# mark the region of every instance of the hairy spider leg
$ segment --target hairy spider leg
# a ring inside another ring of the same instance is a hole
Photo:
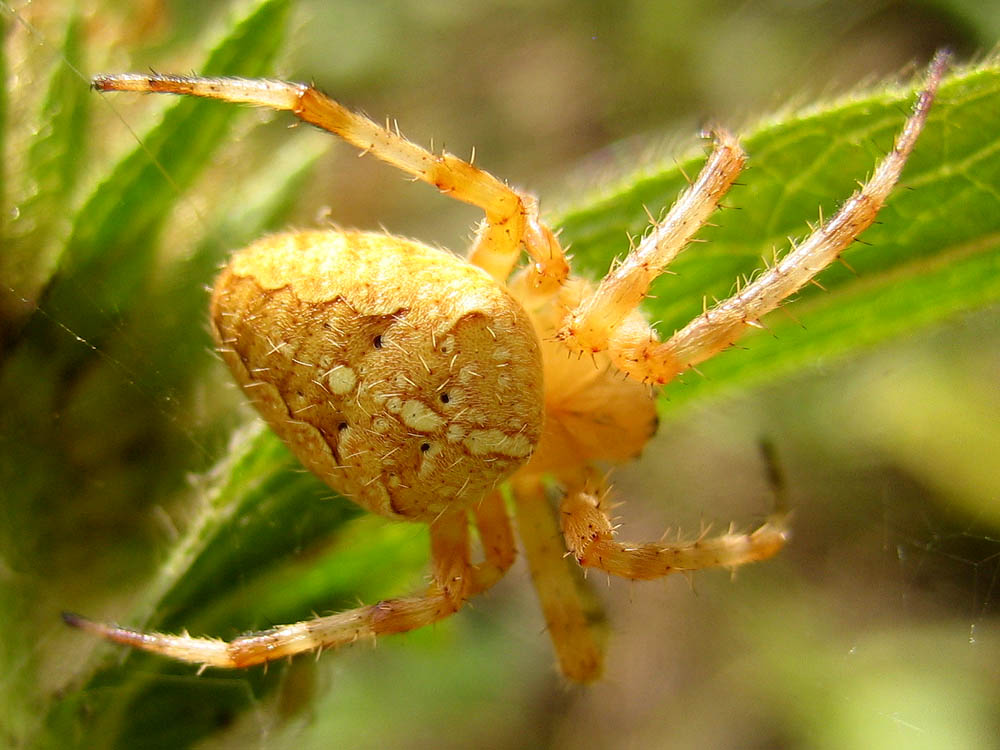
[[[487,214],[469,251],[469,260],[501,282],[510,274],[520,255],[522,243],[532,259],[536,285],[555,290],[568,275],[568,265],[562,249],[551,231],[539,221],[537,201],[512,189],[490,174],[449,153],[434,154],[404,138],[400,133],[381,126],[365,116],[351,111],[313,86],[275,80],[145,74],[115,74],[94,76],[91,84],[95,90],[179,94],[268,107],[292,112],[298,118],[336,135],[362,150],[416,178],[432,185],[448,196],[481,208]]]
[[[469,560],[468,517],[465,509],[441,516],[430,525],[432,584],[423,596],[397,598],[327,616],[246,634],[229,641],[142,631],[94,622],[77,615],[64,614],[67,623],[114,642],[205,667],[242,668],[305,652],[342,646],[361,639],[413,630],[445,618],[456,612],[467,598],[491,586],[512,563],[515,555],[513,537],[499,493],[491,493],[474,512],[487,560],[473,566]]]
[[[614,529],[605,509],[605,501],[609,494],[607,485],[595,472],[591,472],[584,484],[569,489],[560,506],[560,523],[567,548],[583,566],[594,567],[623,578],[641,580],[660,578],[675,572],[694,571],[716,567],[733,568],[772,557],[783,547],[789,536],[785,513],[778,512],[752,533],[727,533],[712,537],[702,534],[696,539],[669,544],[616,542],[613,538]]]
[[[647,295],[650,284],[691,241],[694,235],[707,221],[744,167],[747,158],[737,139],[724,130],[717,130],[713,151],[696,179],[680,196],[663,219],[654,222],[651,229],[637,246],[623,260],[607,274],[592,294],[584,299],[566,318],[557,336],[572,351],[590,354],[606,350],[614,333]]]
[[[633,377],[656,384],[665,384],[685,370],[709,358],[734,343],[748,326],[757,325],[760,318],[808,283],[843,252],[872,223],[896,183],[925,123],[938,87],[951,56],[946,51],[937,53],[929,68],[927,82],[891,151],[877,166],[870,180],[849,198],[835,215],[742,290],[705,311],[663,343],[659,342],[649,327],[637,316],[625,317],[618,299],[640,300],[647,289],[646,273],[623,274],[623,290],[614,295],[611,290],[593,303],[584,302],[580,311],[572,311],[567,318],[569,327],[583,313],[583,321],[618,320],[610,334],[605,334],[607,352],[617,367]],[[573,331],[564,328],[562,335],[568,343]],[[688,193],[698,190],[700,179]],[[623,266],[634,265],[628,258]],[[712,189],[706,184],[703,188],[707,193]]]

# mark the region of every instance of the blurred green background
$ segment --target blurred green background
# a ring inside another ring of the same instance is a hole
[[[656,539],[668,528],[755,523],[773,502],[757,444],[764,437],[776,447],[794,512],[794,540],[778,559],[728,576],[718,572],[639,585],[590,576],[607,608],[611,633],[606,680],[590,688],[569,687],[559,678],[523,561],[488,595],[432,629],[249,673],[205,673],[124,654],[64,628],[57,616],[62,608],[129,622],[154,621],[223,636],[283,619],[283,592],[310,586],[329,610],[419,587],[425,553],[424,531],[367,520],[300,471],[279,448],[240,427],[252,416],[211,354],[201,310],[212,268],[237,244],[266,229],[323,222],[390,231],[461,250],[477,212],[442,198],[324,136],[267,112],[229,108],[210,161],[172,167],[171,154],[200,146],[190,132],[159,156],[136,157],[149,192],[120,194],[121,175],[97,185],[171,102],[159,97],[98,97],[84,88],[92,72],[196,70],[247,3],[81,2],[5,3],[4,248],[37,248],[36,292],[65,256],[87,270],[104,263],[123,273],[112,282],[55,284],[36,310],[15,298],[5,303],[0,454],[2,655],[0,741],[15,747],[490,747],[713,748],[1000,747],[1000,417],[1000,329],[996,308],[974,312],[843,359],[813,364],[777,382],[704,400],[672,413],[642,459],[615,472],[625,539]],[[273,50],[261,44],[258,74],[316,82],[350,106],[396,119],[405,135],[465,155],[475,148],[479,166],[539,194],[554,214],[642,163],[690,155],[697,129],[716,121],[743,131],[768,114],[921,69],[936,47],[951,46],[963,61],[990,52],[1000,34],[1000,7],[978,2],[444,2],[300,2]],[[93,224],[120,222],[157,249],[143,258],[60,255],[84,230],[71,213],[97,192]],[[219,486],[219,460],[257,462],[281,469]],[[38,117],[54,74],[66,77],[52,119],[69,133],[54,140]],[[198,554],[176,547],[194,522],[215,534]],[[132,289],[151,311],[113,309],[118,284]],[[232,519],[206,514],[226,492],[239,497]],[[55,140],[63,149],[48,160],[32,144]],[[19,271],[18,295],[30,297],[31,273]],[[246,454],[233,432],[264,452]],[[189,321],[190,336],[177,336],[176,321]],[[65,41],[74,8],[80,21]]]

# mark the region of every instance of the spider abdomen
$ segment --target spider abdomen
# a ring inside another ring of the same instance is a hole
[[[271,235],[236,254],[216,282],[211,309],[212,328],[228,366],[258,410],[306,466],[334,488],[375,513],[428,521],[456,503],[472,503],[528,459],[541,435],[543,416],[542,367],[537,336],[521,306],[486,273],[443,251],[384,234],[332,231]]]

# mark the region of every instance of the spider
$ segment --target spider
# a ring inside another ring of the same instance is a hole
[[[732,568],[775,556],[789,537],[786,515],[778,510],[752,533],[730,532],[671,543],[620,543],[609,516],[609,486],[597,463],[619,463],[637,455],[656,430],[655,391],[676,375],[721,352],[834,260],[871,224],[896,182],[921,130],[947,63],[947,54],[937,53],[911,116],[868,182],[804,240],[735,294],[707,310],[662,342],[638,309],[651,284],[707,220],[743,169],[747,157],[734,136],[716,129],[713,150],[695,180],[627,256],[597,284],[571,274],[568,259],[554,232],[540,218],[538,201],[452,154],[433,154],[308,86],[280,81],[137,74],[100,75],[92,80],[96,90],[184,94],[287,110],[456,199],[480,207],[485,214],[465,259],[417,242],[384,234],[330,229],[269,235],[235,254],[218,277],[210,302],[211,327],[222,357],[250,400],[303,464],[337,491],[372,512],[395,519],[430,524],[431,583],[423,593],[243,635],[231,641],[139,631],[66,614],[66,622],[112,641],[206,667],[238,668],[425,626],[455,613],[467,599],[495,585],[515,560],[515,541],[501,484],[507,482],[524,550],[562,673],[573,681],[591,682],[602,674],[602,648],[565,557],[627,579],[650,579],[713,567]],[[470,516],[482,544],[482,560],[470,559]],[[517,269],[523,251],[529,262]]]

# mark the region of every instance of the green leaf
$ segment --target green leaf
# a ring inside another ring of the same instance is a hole
[[[39,131],[27,150],[24,174],[28,184],[20,188],[27,195],[17,208],[17,214],[25,217],[25,221],[15,223],[4,220],[4,248],[0,256],[0,275],[9,287],[0,291],[0,314],[7,330],[0,332],[0,339],[12,339],[31,305],[51,278],[58,256],[64,245],[68,228],[66,201],[71,199],[86,160],[86,139],[88,119],[87,90],[80,85],[78,70],[82,59],[81,17],[75,10],[68,19],[60,57],[51,67],[46,93],[35,119],[39,126]],[[0,115],[6,107],[0,102]]]

